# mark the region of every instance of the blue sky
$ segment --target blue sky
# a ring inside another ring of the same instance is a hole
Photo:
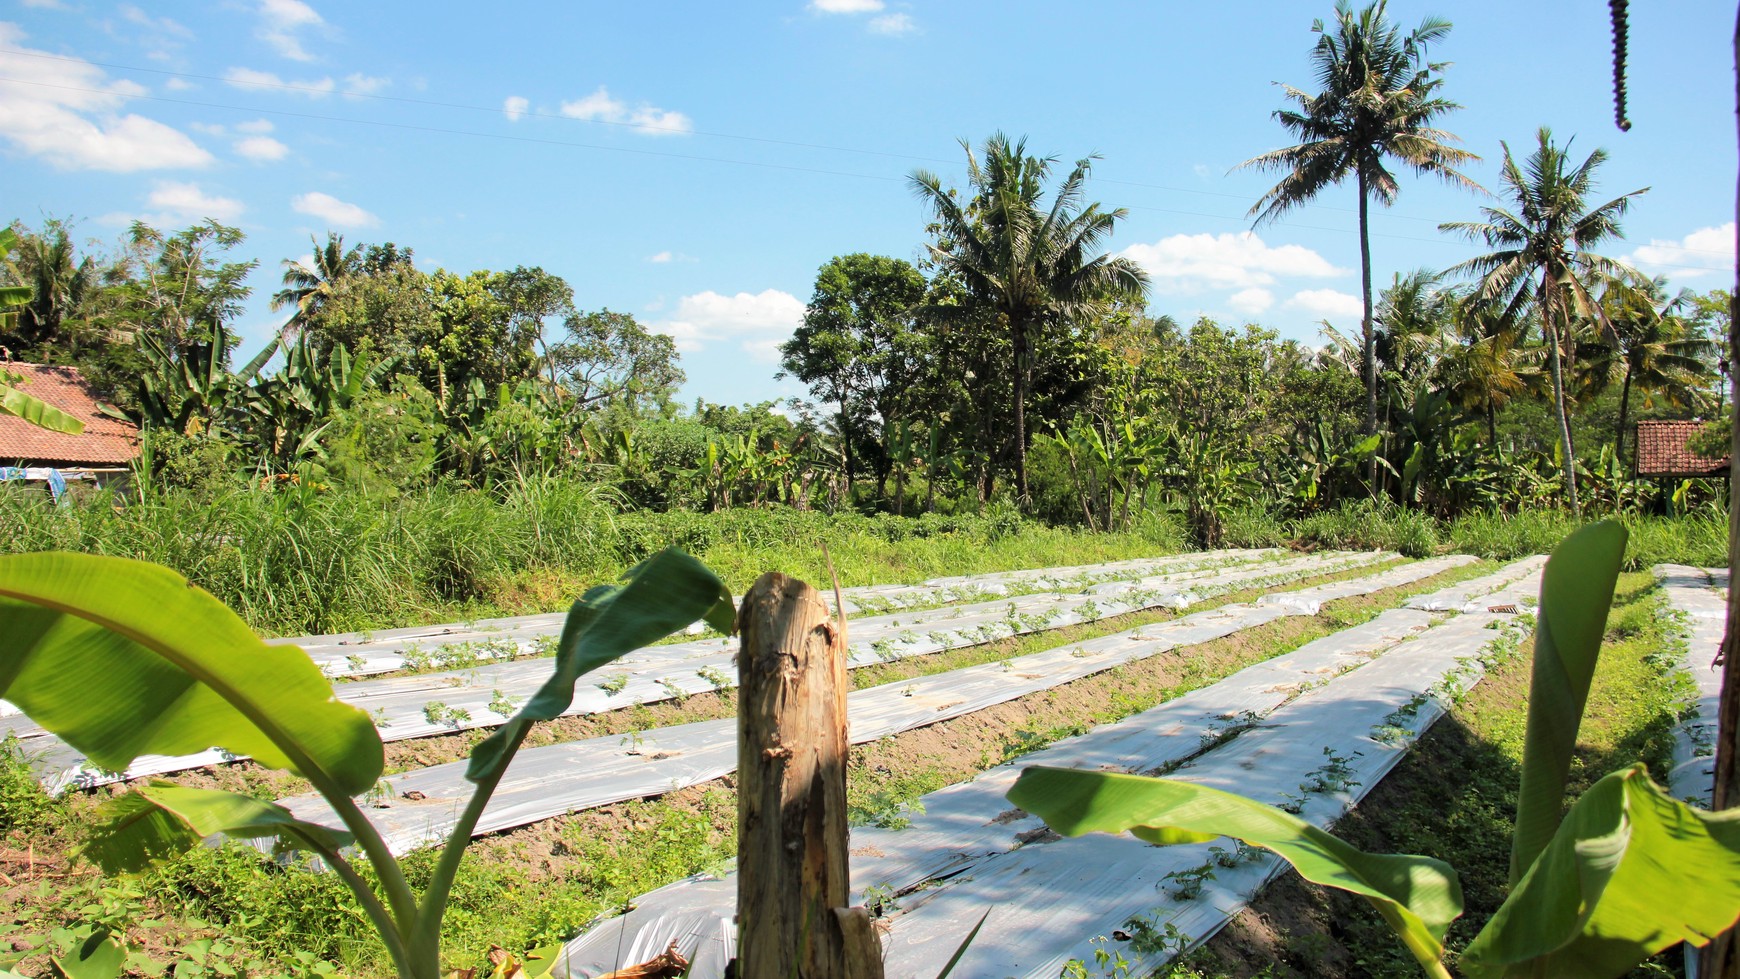
[[[1063,163],[1098,152],[1089,198],[1130,210],[1111,244],[1150,269],[1153,312],[1258,323],[1312,341],[1322,320],[1357,330],[1358,256],[1352,185],[1253,233],[1245,212],[1275,178],[1232,167],[1286,141],[1270,114],[1283,101],[1276,81],[1310,88],[1310,25],[1331,3],[995,2],[988,0],[828,0],[727,3],[337,3],[330,0],[195,0],[156,4],[74,0],[16,0],[0,17],[0,213],[35,225],[48,216],[77,219],[79,236],[111,243],[134,217],[178,228],[210,214],[247,232],[241,257],[259,257],[254,301],[238,325],[250,350],[282,319],[266,307],[286,259],[308,255],[310,234],[413,246],[421,264],[462,271],[536,264],[567,279],[581,308],[623,310],[676,338],[690,379],[684,395],[734,403],[802,395],[801,384],[774,380],[776,347],[801,317],[818,265],[860,250],[917,259],[927,217],[907,178],[918,167],[963,182],[962,140],[1004,130]],[[1390,16],[1408,27],[1435,13],[1456,24],[1432,57],[1453,62],[1443,93],[1466,106],[1445,121],[1482,158],[1467,173],[1496,189],[1502,139],[1525,155],[1542,123],[1574,141],[1576,158],[1605,146],[1601,199],[1649,185],[1609,252],[1700,291],[1731,280],[1735,173],[1731,5],[1711,2],[1632,4],[1631,133],[1612,125],[1607,4],[1596,1],[1422,3],[1392,0]],[[1405,174],[1397,206],[1373,212],[1375,282],[1416,267],[1444,268],[1473,254],[1472,246],[1437,232],[1439,221],[1477,219],[1478,197]]]

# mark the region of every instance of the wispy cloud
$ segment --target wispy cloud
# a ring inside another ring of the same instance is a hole
[[[910,15],[903,13],[895,13],[871,18],[866,25],[870,32],[884,35],[895,36],[903,35],[915,32],[917,28]]]
[[[0,87],[0,136],[23,152],[41,158],[60,168],[126,172],[154,169],[200,167],[212,162],[212,155],[179,130],[143,116],[121,111],[128,98],[145,94],[145,88],[131,81],[109,79],[100,68],[82,60],[24,47],[26,34],[14,24],[0,22],[0,76],[28,78],[39,84]]]
[[[1695,230],[1678,241],[1653,239],[1648,244],[1640,246],[1625,258],[1627,262],[1643,270],[1657,274],[1665,274],[1677,280],[1731,272],[1734,266],[1736,225],[1733,221],[1721,225]]]
[[[358,73],[353,73],[345,77],[343,90],[346,95],[372,95],[378,93],[391,85],[391,80],[387,78],[369,76]]]
[[[680,352],[696,352],[715,342],[735,342],[758,361],[777,362],[779,344],[787,340],[802,321],[805,309],[803,302],[792,295],[778,290],[768,289],[758,293],[740,292],[734,295],[724,295],[710,290],[681,298],[670,319],[650,324],[653,329],[671,336]]]
[[[260,0],[258,10],[261,23],[255,34],[283,57],[298,61],[313,61],[313,57],[303,46],[300,34],[303,30],[324,25],[324,20],[313,8],[301,0]]]
[[[509,122],[516,122],[526,114],[530,107],[529,99],[519,96],[510,96],[503,100],[503,111]]]
[[[1173,235],[1153,243],[1137,243],[1120,252],[1148,270],[1156,292],[1163,294],[1193,293],[1208,289],[1247,289],[1270,286],[1283,277],[1333,277],[1348,274],[1312,250],[1298,245],[1270,246],[1252,231],[1219,234]]]
[[[812,0],[808,7],[816,12],[835,14],[859,14],[879,11],[885,8],[884,0]]]
[[[299,195],[292,199],[291,206],[294,211],[320,219],[335,227],[354,228],[373,227],[379,224],[379,218],[359,205],[343,201],[324,192],[310,192]]]
[[[288,81],[274,73],[255,69],[232,67],[224,73],[225,82],[233,87],[245,89],[271,89],[312,98],[324,98],[331,95],[337,87],[332,77],[297,81]]]
[[[1361,297],[1330,289],[1315,289],[1296,292],[1284,305],[1289,308],[1301,309],[1318,317],[1362,318],[1364,310]]]
[[[285,144],[269,136],[257,135],[243,138],[233,143],[233,148],[238,155],[255,162],[272,162],[280,160],[288,155],[289,149]]]
[[[151,223],[165,225],[187,224],[210,218],[222,221],[235,221],[245,210],[244,204],[237,199],[209,194],[193,183],[163,181],[157,183],[146,199],[147,206],[157,211],[144,217]]]
[[[643,102],[631,107],[625,102],[611,96],[605,86],[600,86],[596,91],[578,100],[561,102],[560,109],[562,114],[571,118],[632,126],[638,131],[649,134],[685,134],[693,130],[692,120],[681,112],[663,109]]]

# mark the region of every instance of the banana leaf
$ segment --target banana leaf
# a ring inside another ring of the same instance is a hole
[[[1359,894],[1372,903],[1422,965],[1439,963],[1446,928],[1462,913],[1462,893],[1457,875],[1447,864],[1429,857],[1366,853],[1292,814],[1231,793],[1186,782],[1117,773],[1038,767],[1025,769],[1007,796],[1013,804],[1041,817],[1055,831],[1067,837],[1093,832],[1126,832],[1154,844],[1200,843],[1227,836],[1273,851],[1290,862],[1305,880]]]
[[[71,553],[31,553],[0,558],[0,695],[105,769],[124,770],[141,754],[184,754],[218,748],[308,777],[322,791],[354,796],[374,786],[383,768],[382,744],[366,712],[336,701],[329,681],[297,646],[264,644],[241,619],[210,594],[167,568],[131,559]]]

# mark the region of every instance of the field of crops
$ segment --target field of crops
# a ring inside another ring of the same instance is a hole
[[[1060,838],[1003,798],[1023,766],[1034,764],[1163,775],[1240,792],[1328,827],[1373,789],[1433,722],[1480,680],[1488,664],[1528,640],[1544,558],[1492,565],[1459,554],[1411,562],[1383,552],[1294,553],[1260,548],[849,588],[842,595],[850,621],[848,666],[859,679],[848,700],[851,741],[864,746],[927,734],[948,755],[949,725],[997,724],[1005,736],[996,755],[959,741],[956,775],[873,812],[852,830],[852,900],[869,908],[882,929],[889,976],[930,977],[984,915],[959,975],[1054,977],[1103,955],[1109,935],[1134,974],[1146,974],[1205,942],[1286,867],[1275,856],[1228,842],[1155,849],[1128,837]],[[461,755],[426,748],[474,743],[468,732],[501,724],[543,682],[561,616],[543,615],[383,632],[294,638],[332,679],[339,698],[369,711],[383,740],[417,752],[371,791],[369,814],[395,854],[414,854],[451,832],[469,793]],[[507,834],[701,786],[729,787],[737,760],[734,720],[723,710],[684,715],[687,700],[711,696],[729,707],[737,640],[696,628],[679,640],[644,648],[583,679],[572,705],[544,742],[520,752],[473,835]],[[567,944],[559,972],[585,978],[651,959],[674,942],[698,977],[720,977],[734,952],[735,877],[725,868],[673,881],[592,922]],[[127,772],[105,772],[3,704],[0,731],[17,738],[40,781],[60,792],[150,775],[170,775],[194,785],[233,779],[251,766],[233,755],[142,756]],[[1158,662],[1200,675],[1107,722],[1048,729],[1037,723],[1059,692],[1114,680],[1130,669]],[[1692,651],[1712,646],[1720,634],[1720,581],[1703,569],[1664,565],[1655,571]],[[1219,671],[1193,660],[1217,642],[1237,642],[1279,622],[1316,620],[1330,604],[1372,599],[1370,611]],[[1694,721],[1681,730],[1674,793],[1698,795],[1710,732]],[[331,809],[291,778],[261,785],[300,818],[335,824]],[[630,715],[656,719],[651,710],[675,711],[680,721],[564,736],[561,724]]]

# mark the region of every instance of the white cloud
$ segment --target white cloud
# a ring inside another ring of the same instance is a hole
[[[140,115],[119,112],[128,98],[145,94],[144,88],[130,81],[110,80],[95,64],[49,52],[24,48],[25,33],[13,24],[0,22],[0,77],[29,78],[38,85],[0,85],[0,136],[28,154],[38,156],[61,168],[127,172],[151,169],[198,167],[211,163],[212,155],[179,130]]]
[[[641,132],[651,134],[677,134],[690,132],[693,128],[692,120],[683,113],[664,109],[642,103],[632,108],[622,101],[612,97],[604,86],[600,86],[596,91],[578,100],[561,103],[560,110],[563,115],[576,119],[634,126]]]
[[[1298,245],[1269,246],[1252,231],[1219,234],[1173,235],[1151,244],[1137,243],[1120,252],[1148,270],[1156,292],[1162,294],[1190,293],[1206,289],[1247,289],[1275,284],[1279,277],[1332,277],[1348,274],[1312,250]]]
[[[220,137],[226,134],[227,130],[225,126],[221,124],[198,122],[192,122],[188,124],[191,129],[197,132],[207,135]]]
[[[659,264],[672,262],[673,258],[673,252],[666,250],[657,253],[648,257],[646,261]]]
[[[867,23],[867,29],[874,33],[896,36],[910,33],[916,30],[916,26],[911,17],[905,13],[895,13],[873,18]]]
[[[1358,319],[1363,317],[1363,303],[1360,297],[1330,289],[1300,290],[1285,302],[1285,307],[1302,309],[1318,317],[1349,317]]]
[[[275,128],[274,124],[269,120],[264,118],[235,124],[234,129],[239,132],[253,134],[264,134],[273,132]]]
[[[810,9],[824,13],[851,14],[875,12],[884,9],[884,0],[811,0]]]
[[[193,89],[196,87],[193,83],[181,78],[172,76],[166,79],[164,83],[164,88],[169,91],[184,91]]]
[[[1625,260],[1629,263],[1649,271],[1670,275],[1676,280],[1693,278],[1718,272],[1731,272],[1734,266],[1736,225],[1733,221],[1720,226],[1703,228],[1690,233],[1677,242],[1655,239],[1633,251]]]
[[[503,111],[509,122],[516,122],[525,115],[529,108],[529,100],[520,96],[510,96],[503,100]]]
[[[159,181],[147,198],[147,206],[160,210],[145,217],[149,222],[164,225],[189,224],[209,217],[222,221],[234,221],[246,209],[241,201],[231,198],[208,195],[195,184],[170,181]]]
[[[1253,287],[1236,292],[1228,298],[1229,305],[1236,311],[1249,315],[1257,315],[1263,313],[1274,304],[1274,294],[1266,289]]]
[[[652,324],[653,329],[671,336],[679,351],[694,352],[701,350],[710,342],[733,340],[758,360],[777,361],[777,348],[802,321],[805,309],[804,303],[791,294],[771,288],[755,294],[742,292],[729,297],[709,290],[682,298],[670,319]]]
[[[313,98],[325,98],[335,90],[336,84],[331,77],[299,81],[288,81],[271,72],[236,67],[228,69],[224,75],[225,81],[233,87],[248,89],[273,88],[287,91]]]
[[[185,39],[193,37],[192,31],[178,22],[168,17],[154,18],[137,6],[130,4],[123,4],[117,9],[123,18],[134,25],[175,37]]]
[[[272,47],[283,57],[298,61],[310,61],[314,58],[303,47],[298,32],[305,28],[320,26],[325,23],[316,11],[301,0],[260,0],[258,12],[262,22],[255,35]]]
[[[390,86],[391,80],[387,78],[368,76],[358,73],[354,73],[347,76],[344,80],[344,92],[348,95],[372,95]]]
[[[41,9],[67,9],[64,4],[57,0],[22,0],[25,7]]]
[[[1201,163],[1193,164],[1193,172],[1197,177],[1206,179],[1210,177],[1212,173],[1209,167]]]
[[[291,205],[296,212],[319,218],[335,227],[372,227],[379,224],[378,217],[358,205],[342,201],[324,192],[310,192],[293,197]]]
[[[246,137],[237,141],[233,148],[238,155],[256,162],[270,162],[283,159],[288,153],[288,146],[272,137],[260,135]]]

